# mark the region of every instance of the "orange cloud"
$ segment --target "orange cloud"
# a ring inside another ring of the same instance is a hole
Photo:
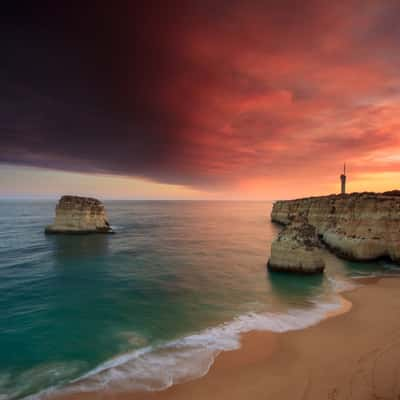
[[[137,176],[169,184],[179,184],[226,195],[245,191],[257,197],[295,196],[336,190],[338,174],[345,160],[349,168],[349,184],[367,189],[396,186],[395,178],[399,167],[400,133],[400,58],[398,51],[400,5],[396,2],[357,1],[335,2],[310,0],[300,3],[292,1],[270,2],[233,0],[216,3],[205,1],[200,8],[195,2],[182,8],[163,5],[154,1],[158,7],[133,9],[116,8],[110,11],[109,24],[89,52],[81,52],[88,65],[96,65],[100,72],[92,70],[94,82],[106,104],[104,114],[60,110],[56,102],[40,103],[40,115],[35,105],[16,116],[18,124],[4,117],[7,131],[18,133],[5,135],[1,143],[8,150],[1,155],[1,161],[82,171]],[[110,91],[100,92],[105,83],[111,87]],[[70,145],[79,140],[80,146]]]

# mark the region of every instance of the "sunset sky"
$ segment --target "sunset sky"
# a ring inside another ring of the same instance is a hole
[[[240,0],[148,1],[41,1],[3,6],[1,15],[0,100],[0,197],[56,197],[65,193],[98,196],[102,198],[163,199],[277,199],[338,192],[340,175],[345,161],[348,167],[348,190],[353,191],[378,191],[399,188],[400,176],[400,1],[353,0],[339,1]]]

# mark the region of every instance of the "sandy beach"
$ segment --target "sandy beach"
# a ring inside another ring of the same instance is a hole
[[[343,313],[329,317],[317,325],[303,330],[277,334],[266,332],[252,332],[243,336],[240,350],[220,353],[207,375],[194,381],[179,384],[161,392],[145,393],[113,393],[109,392],[89,393],[62,396],[63,399],[80,399],[157,400],[252,399],[329,399],[333,400],[346,399],[400,399],[400,278],[384,278],[364,281],[364,286],[344,294]]]

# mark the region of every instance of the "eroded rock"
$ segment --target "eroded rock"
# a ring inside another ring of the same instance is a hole
[[[61,197],[56,207],[56,213],[54,223],[45,228],[45,233],[63,233],[74,234],[97,233],[113,233],[113,231],[109,224],[102,202],[94,198],[65,195]]]
[[[325,265],[322,255],[322,246],[315,228],[309,224],[304,216],[297,216],[294,220],[288,223],[271,245],[271,256],[268,263],[268,269],[275,271],[284,271],[302,273],[304,274],[319,273],[323,272]]]
[[[285,201],[278,201],[274,204],[271,215],[272,221],[287,225],[297,216],[301,215],[314,227],[324,243],[338,255],[353,260],[372,260],[382,257],[388,257],[395,262],[400,263],[400,197],[396,191],[381,193],[357,193],[325,196]]]

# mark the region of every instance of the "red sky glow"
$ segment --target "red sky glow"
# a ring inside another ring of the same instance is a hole
[[[105,32],[95,39],[87,31],[83,31],[82,54],[92,39],[97,42],[78,64],[79,76],[88,77],[92,67],[96,69],[85,90],[91,95],[79,107],[72,100],[77,93],[37,89],[37,80],[24,81],[16,72],[8,84],[8,103],[13,114],[3,112],[1,146],[7,150],[1,153],[0,161],[8,165],[45,168],[56,171],[122,177],[171,186],[178,198],[177,188],[195,198],[227,198],[272,199],[338,192],[339,176],[344,162],[348,164],[349,189],[377,191],[398,188],[400,166],[400,4],[395,1],[351,1],[346,2],[310,1],[269,1],[194,2],[190,5],[173,1],[168,9],[117,5],[106,17]],[[59,33],[67,46],[69,38],[62,29],[72,22],[60,15],[64,25]],[[97,28],[100,12],[84,25]],[[22,104],[16,93],[23,95],[30,93],[31,105],[27,100]],[[125,194],[134,196],[131,187]],[[139,194],[142,187],[138,183],[136,189]],[[50,88],[50,81],[43,86]]]

